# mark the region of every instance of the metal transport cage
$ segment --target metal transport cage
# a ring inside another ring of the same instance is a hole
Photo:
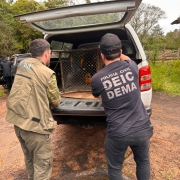
[[[100,52],[99,48],[94,48],[92,49],[87,49],[67,50],[53,50],[52,53],[50,68],[56,72],[57,79],[58,85],[59,88],[62,93],[74,92],[87,91],[91,91],[90,83],[91,79],[92,76],[98,71],[104,67],[103,63],[100,56]]]

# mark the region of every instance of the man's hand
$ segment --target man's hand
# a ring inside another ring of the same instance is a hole
[[[101,96],[94,96],[94,98],[101,99],[102,99]]]
[[[129,60],[131,59],[127,56],[123,54],[121,54],[120,59],[121,60]]]

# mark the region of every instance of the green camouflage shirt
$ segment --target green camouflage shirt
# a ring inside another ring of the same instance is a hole
[[[50,104],[51,105],[55,108],[59,106],[61,99],[60,93],[58,87],[57,88],[57,83],[55,74],[52,74],[48,83],[47,94]]]

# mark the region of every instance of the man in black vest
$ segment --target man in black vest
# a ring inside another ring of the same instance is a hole
[[[105,140],[105,148],[106,156],[108,164],[108,168],[109,180],[122,180],[122,167],[125,153],[129,145],[134,155],[134,159],[137,165],[136,170],[136,175],[138,180],[150,180],[150,171],[149,152],[150,138],[153,133],[153,128],[150,121],[149,117],[143,104],[141,98],[139,86],[138,73],[138,68],[137,64],[126,56],[122,54],[122,45],[120,39],[116,35],[108,33],[102,37],[100,42],[101,58],[105,65],[105,67],[95,74],[91,79],[92,93],[95,97],[101,96],[104,108],[107,118],[107,130]]]
[[[0,63],[1,67],[3,70],[3,77],[7,84],[8,91],[12,90],[11,89],[12,84],[11,79],[11,63],[7,58],[5,55],[2,59],[2,62]]]

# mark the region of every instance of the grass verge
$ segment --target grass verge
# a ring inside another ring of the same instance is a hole
[[[175,60],[177,61],[158,62],[155,64],[150,63],[151,70],[152,76],[152,85],[153,91],[162,91],[168,94],[180,96],[180,60]]]

